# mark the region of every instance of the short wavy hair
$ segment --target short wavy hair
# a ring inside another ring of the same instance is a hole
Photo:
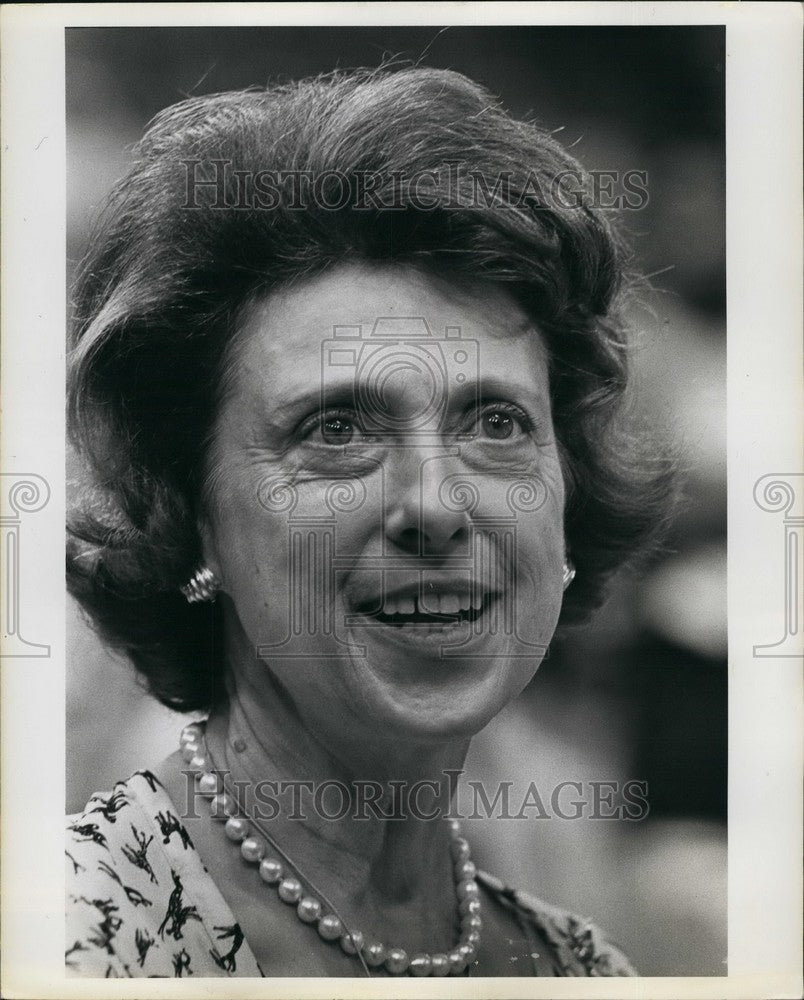
[[[209,709],[224,696],[220,611],[216,604],[188,604],[180,591],[201,558],[196,518],[204,488],[203,469],[227,365],[227,350],[244,304],[251,296],[314,276],[347,261],[395,262],[445,274],[457,281],[489,281],[505,287],[543,332],[549,351],[553,415],[567,487],[564,530],[578,576],[564,597],[561,624],[581,620],[602,602],[607,582],[619,566],[658,545],[674,495],[674,464],[660,448],[621,419],[629,368],[628,340],[619,313],[628,258],[610,220],[578,191],[591,191],[590,176],[545,129],[511,118],[487,91],[458,73],[431,68],[386,68],[329,74],[277,86],[192,98],[161,111],[146,130],[127,176],[116,185],[97,224],[75,286],[68,400],[71,436],[91,475],[92,485],[75,503],[68,530],[68,585],[107,644],[129,656],[153,695],[173,710]],[[317,193],[300,208],[298,191],[269,192],[269,186],[306,175]],[[365,205],[342,204],[344,187],[363,183]],[[259,189],[243,200],[244,176]]]

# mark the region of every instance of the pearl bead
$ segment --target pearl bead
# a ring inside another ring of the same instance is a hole
[[[466,969],[466,960],[460,950],[456,948],[448,953],[447,957],[449,962],[449,972],[453,975],[459,975]]]
[[[476,949],[471,945],[467,943],[463,943],[458,946],[457,950],[462,956],[465,962],[465,965],[470,965],[476,960]]]
[[[205,771],[209,765],[209,761],[204,755],[199,752],[194,755],[189,762],[191,768],[197,771]]]
[[[343,951],[347,954],[354,955],[363,949],[364,939],[362,932],[358,931],[354,931],[350,933],[343,934],[340,939],[340,944]]]
[[[394,948],[389,951],[385,960],[385,966],[388,972],[393,975],[401,975],[407,970],[409,962],[407,954],[403,949],[398,948]]]
[[[461,828],[459,820],[455,818],[450,818],[452,819],[447,820],[448,828],[451,834],[455,837],[460,836]]]
[[[455,865],[455,875],[457,880],[474,880],[477,874],[477,870],[475,864],[470,861],[462,861]]]
[[[465,838],[461,837],[456,837],[451,841],[450,848],[453,859],[456,863],[470,860],[470,852],[469,845]]]
[[[461,931],[468,933],[471,931],[482,931],[482,921],[479,915],[473,914],[469,914],[461,918]]]
[[[197,742],[190,742],[185,743],[181,751],[182,757],[185,762],[189,763],[195,755],[199,753],[200,748]]]
[[[473,930],[463,936],[463,943],[473,946],[475,949],[479,948],[481,938],[480,934],[477,930]]]
[[[196,723],[191,723],[183,728],[180,735],[180,740],[182,743],[187,742],[196,741],[201,737],[203,730],[202,726]]]
[[[206,772],[198,775],[198,784],[199,792],[204,796],[209,798],[217,794],[219,785],[217,776],[212,773]]]
[[[460,900],[459,907],[459,911],[462,917],[463,916],[471,914],[480,915],[481,906],[480,899],[476,896],[469,896]]]
[[[321,904],[318,900],[311,897],[304,897],[298,902],[297,909],[297,913],[301,921],[307,923],[313,923],[317,921],[321,915]]]
[[[254,863],[262,860],[265,852],[265,848],[261,841],[253,837],[248,837],[241,843],[241,855],[247,862]]]
[[[447,976],[450,970],[450,961],[447,955],[443,953],[439,953],[431,955],[431,970],[433,976]]]
[[[260,877],[268,884],[276,884],[282,878],[283,870],[281,863],[273,859],[263,859],[260,864],[259,871]]]
[[[385,959],[385,948],[381,942],[373,941],[365,945],[363,952],[364,959],[369,966],[375,967],[381,965]]]
[[[333,941],[339,938],[343,932],[343,926],[340,920],[335,914],[329,913],[320,918],[318,924],[318,933],[324,940]]]
[[[279,898],[284,902],[291,904],[297,903],[302,896],[303,888],[300,882],[291,876],[282,880],[278,887]]]
[[[244,819],[237,817],[231,817],[226,821],[224,829],[227,837],[233,841],[238,842],[244,840],[248,833],[248,824]]]
[[[225,793],[219,793],[212,799],[211,806],[211,813],[214,818],[222,821],[235,812],[235,804],[231,798]]]
[[[476,883],[471,880],[464,880],[457,884],[456,890],[458,898],[462,901],[468,898],[477,898],[479,894],[479,891]]]
[[[410,960],[409,970],[413,976],[428,976],[432,970],[432,962],[429,955],[421,953],[413,956]]]

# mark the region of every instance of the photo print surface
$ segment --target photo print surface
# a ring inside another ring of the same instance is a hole
[[[726,506],[725,26],[67,28],[66,33],[67,279],[71,336],[66,810],[69,815],[67,974],[187,976],[710,976],[725,976],[727,732]]]

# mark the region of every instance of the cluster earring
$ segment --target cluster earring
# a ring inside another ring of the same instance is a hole
[[[199,566],[188,583],[179,588],[189,603],[208,602],[214,601],[221,586],[220,581],[210,569],[204,566]]]
[[[576,575],[576,570],[573,564],[569,560],[565,560],[563,568],[563,578],[562,576],[563,589],[566,591],[573,581]]]

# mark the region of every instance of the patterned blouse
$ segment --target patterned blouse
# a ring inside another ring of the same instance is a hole
[[[137,771],[129,780],[117,784],[112,792],[92,795],[83,813],[68,817],[66,857],[67,871],[67,922],[65,962],[68,974],[89,977],[261,977],[262,972],[238,924],[195,849],[164,788],[150,771]],[[480,884],[550,945],[550,955],[534,955],[531,975],[562,976],[631,976],[636,974],[620,951],[604,939],[593,924],[511,889],[484,873],[477,873]]]

